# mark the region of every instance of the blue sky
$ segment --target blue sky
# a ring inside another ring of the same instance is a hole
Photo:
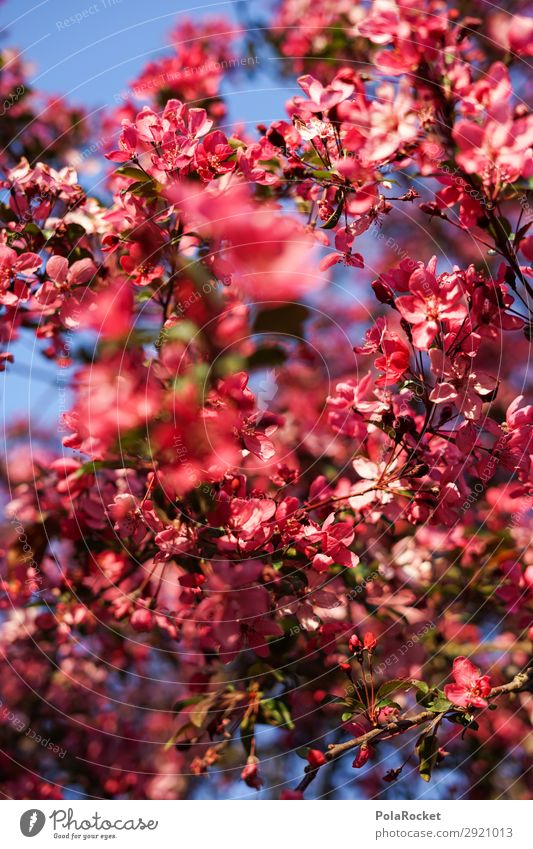
[[[7,0],[0,8],[0,26],[2,30],[2,46],[16,46],[32,66],[30,82],[33,88],[55,94],[63,94],[73,103],[95,111],[116,104],[116,99],[146,63],[169,52],[168,33],[180,16],[200,19],[209,16],[225,16],[236,20],[237,3],[232,2],[190,4],[182,0],[157,0],[151,3],[146,0]],[[58,367],[49,364],[35,349],[33,333],[28,332],[21,341],[12,347],[16,362],[0,378],[0,403],[5,421],[16,415],[28,415],[42,423],[56,421],[60,412],[56,380]],[[242,72],[232,78],[226,92],[229,109],[229,119],[243,121],[251,129],[259,122],[268,123],[283,114],[284,103],[295,91],[294,83],[277,78],[277,59],[262,54],[254,77]],[[267,10],[265,1],[244,3],[247,19],[261,20]],[[84,183],[89,192],[91,187],[85,178]]]
[[[31,79],[36,88],[67,95],[71,100],[96,108],[106,104],[110,105],[144,64],[161,56],[168,51],[168,33],[179,16],[199,19],[210,16],[224,16],[236,20],[237,3],[232,0],[228,2],[191,4],[181,0],[107,0],[9,0],[0,7],[0,20],[4,42],[18,46],[27,58],[37,65]],[[232,113],[253,122],[271,120],[279,115],[279,108],[293,89],[288,83],[281,84],[275,80],[277,59],[265,57],[259,74],[250,86],[242,77],[233,84]],[[263,1],[243,3],[248,20],[251,16],[260,23],[268,4]]]

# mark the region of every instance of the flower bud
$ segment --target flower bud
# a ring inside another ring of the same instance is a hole
[[[257,758],[251,755],[248,759],[246,764],[241,773],[241,777],[249,787],[259,790],[262,786],[263,782],[259,774],[259,770],[258,766],[259,762]]]
[[[308,752],[307,759],[308,762],[312,768],[318,768],[326,763],[326,759],[324,753],[320,750],[316,749],[312,749]]]
[[[380,303],[394,305],[394,294],[391,288],[386,283],[381,280],[376,280],[372,282],[372,288],[377,299]]]
[[[363,743],[360,747],[356,757],[353,762],[352,767],[357,769],[362,767],[366,764],[370,757],[372,753],[372,749],[367,743]]]
[[[350,637],[349,642],[349,649],[352,654],[356,654],[362,649],[362,645],[361,641],[358,636],[354,634]]]
[[[372,632],[367,632],[364,636],[364,648],[370,653],[374,651],[376,647],[377,643],[376,638]]]
[[[280,800],[303,800],[303,795],[302,791],[286,789],[281,792],[280,796]]]
[[[133,612],[130,621],[132,628],[138,632],[146,632],[150,631],[153,625],[153,615],[151,611],[145,608],[139,608]]]

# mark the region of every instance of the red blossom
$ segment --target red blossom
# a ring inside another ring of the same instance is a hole
[[[461,656],[454,659],[453,668],[454,684],[445,685],[444,691],[446,698],[455,705],[466,708],[470,707],[479,708],[487,707],[488,703],[486,699],[491,690],[490,678],[486,675],[481,676],[479,669],[466,658]]]

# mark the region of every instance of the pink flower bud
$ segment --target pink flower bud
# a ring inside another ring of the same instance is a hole
[[[263,782],[259,774],[259,770],[258,766],[259,762],[254,756],[250,756],[246,764],[241,773],[241,777],[249,787],[259,790],[262,786]]]
[[[307,760],[311,767],[316,768],[320,767],[326,763],[326,759],[324,753],[317,749],[311,749],[307,756]]]
[[[370,653],[374,651],[376,647],[377,643],[376,638],[372,632],[367,632],[364,636],[364,648]]]
[[[373,748],[364,742],[360,747],[356,757],[352,764],[353,768],[360,768],[364,766],[370,758],[373,753]]]
[[[146,632],[150,631],[153,625],[153,615],[151,611],[145,608],[139,608],[133,612],[130,621],[133,628],[138,632]]]
[[[362,645],[361,641],[358,636],[354,634],[350,637],[349,642],[349,649],[352,654],[356,654],[357,652],[361,650],[363,643]]]

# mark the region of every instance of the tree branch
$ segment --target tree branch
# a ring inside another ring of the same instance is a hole
[[[428,710],[423,711],[412,717],[401,717],[383,726],[375,728],[357,737],[343,743],[330,745],[328,750],[325,754],[326,763],[335,760],[347,752],[357,747],[370,742],[377,743],[418,726],[432,719],[440,722],[446,715],[456,712],[453,708],[440,713]],[[505,694],[516,692],[526,689],[533,681],[533,663],[519,673],[508,683],[492,688],[487,698],[492,699]],[[308,766],[305,770],[305,774],[296,789],[303,792],[315,778],[320,768]]]

